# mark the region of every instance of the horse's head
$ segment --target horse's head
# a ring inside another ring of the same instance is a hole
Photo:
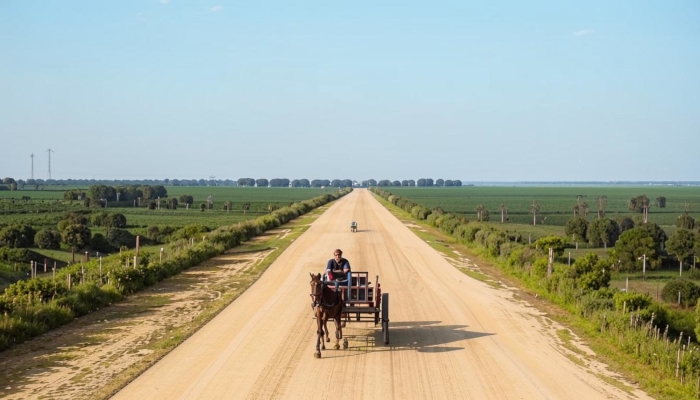
[[[311,290],[310,297],[312,298],[312,302],[314,307],[321,305],[322,298],[323,292],[323,284],[324,284],[321,280],[321,274],[316,274],[310,273],[311,279],[310,284]]]

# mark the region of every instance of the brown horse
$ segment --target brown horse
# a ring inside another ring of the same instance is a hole
[[[328,319],[334,319],[336,327],[336,342],[334,348],[340,349],[339,341],[342,337],[341,316],[344,306],[340,292],[336,292],[321,280],[321,274],[316,274],[310,273],[311,279],[310,285],[311,289],[312,306],[317,323],[317,334],[316,351],[313,355],[317,358],[321,358],[321,349],[325,350],[325,345],[323,338],[325,328],[326,341],[330,341],[330,335],[327,326]],[[343,345],[344,349],[348,347],[347,339],[344,339]]]

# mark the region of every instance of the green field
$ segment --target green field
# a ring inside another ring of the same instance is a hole
[[[551,227],[563,227],[573,216],[573,206],[578,204],[577,196],[582,196],[581,201],[587,203],[589,207],[587,219],[591,221],[597,214],[599,197],[606,196],[605,216],[611,218],[629,216],[635,219],[640,219],[642,214],[631,212],[628,208],[629,199],[646,194],[652,205],[649,212],[649,221],[657,223],[670,233],[674,230],[675,222],[679,215],[683,214],[687,205],[689,209],[688,213],[697,220],[700,216],[700,186],[611,186],[589,187],[578,186],[554,187],[502,187],[484,186],[415,188],[387,187],[383,189],[400,196],[406,197],[414,202],[431,208],[442,207],[444,211],[465,215],[470,220],[476,220],[476,205],[484,205],[490,214],[490,221],[500,223],[501,217],[500,205],[507,206],[508,224],[516,224],[533,225],[533,215],[530,210],[534,200],[540,207],[537,222],[545,231]],[[653,205],[656,198],[661,196],[666,197],[666,208],[660,208]],[[557,232],[557,228],[552,228],[552,232]]]
[[[128,228],[144,228],[151,225],[166,225],[178,227],[194,224],[198,224],[213,228],[231,224],[247,219],[254,218],[269,212],[270,207],[279,208],[326,193],[336,192],[336,188],[268,188],[246,187],[190,187],[168,186],[168,197],[177,198],[182,195],[192,195],[195,201],[189,209],[180,204],[175,210],[162,209],[150,210],[145,207],[135,207],[131,202],[108,203],[106,208],[89,208],[93,211],[117,212],[126,215]],[[64,192],[70,189],[82,189],[87,191],[87,187],[49,187],[43,190],[0,191],[0,225],[11,223],[31,224],[37,228],[55,226],[67,211],[86,210],[80,201],[62,201]],[[210,195],[215,207],[201,212],[200,205],[206,202]],[[224,211],[223,207],[226,201],[231,201],[231,211]],[[244,212],[243,203],[249,203],[249,209]],[[25,195],[31,200],[20,200]]]

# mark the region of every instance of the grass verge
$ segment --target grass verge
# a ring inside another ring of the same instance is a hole
[[[574,315],[559,306],[534,295],[532,291],[522,285],[520,281],[506,274],[496,266],[477,254],[473,250],[441,232],[423,221],[415,219],[407,212],[392,204],[381,197],[373,194],[378,201],[418,236],[447,257],[451,257],[455,250],[467,255],[478,262],[480,273],[489,277],[493,281],[501,281],[514,288],[518,289],[521,293],[515,295],[522,297],[533,306],[546,313],[547,317],[568,328],[578,337],[585,341],[585,345],[595,352],[596,356],[587,356],[588,360],[600,362],[629,382],[636,384],[654,398],[674,400],[697,397],[689,397],[678,382],[662,377],[653,366],[642,363],[637,359],[614,346],[607,340],[588,331],[587,323],[579,316]],[[605,381],[628,392],[633,390],[630,386],[617,379],[606,377]],[[450,247],[435,245],[430,244],[435,243],[450,243]],[[464,269],[455,266],[470,276]],[[478,280],[485,281],[486,277]]]
[[[217,300],[206,303],[201,312],[191,321],[179,327],[167,330],[160,339],[156,338],[144,348],[151,352],[123,371],[106,385],[94,392],[92,398],[105,399],[110,397],[145,371],[210,321],[251,286],[292,242],[307,230],[312,221],[319,217],[329,207],[326,205],[310,212],[278,228],[291,231],[284,235],[262,235],[230,250],[230,254],[250,253],[271,250],[265,257],[255,262],[253,266],[240,273],[235,279],[235,284],[225,284],[207,288],[211,291],[217,291],[222,294]],[[152,307],[155,303],[147,298],[155,295],[145,296],[143,300],[139,299],[136,308]],[[177,275],[169,279],[178,279]]]

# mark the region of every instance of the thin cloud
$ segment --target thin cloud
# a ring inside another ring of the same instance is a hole
[[[165,5],[169,4],[169,0],[160,0],[160,3],[164,5]]]
[[[141,22],[147,22],[146,16],[145,13],[137,13],[135,16],[136,19]]]
[[[215,13],[223,11],[224,6],[213,6],[215,7],[212,7],[208,10],[212,13]]]
[[[581,36],[593,34],[595,32],[591,29],[583,29],[585,30],[581,30],[573,32],[573,35],[577,36]]]

